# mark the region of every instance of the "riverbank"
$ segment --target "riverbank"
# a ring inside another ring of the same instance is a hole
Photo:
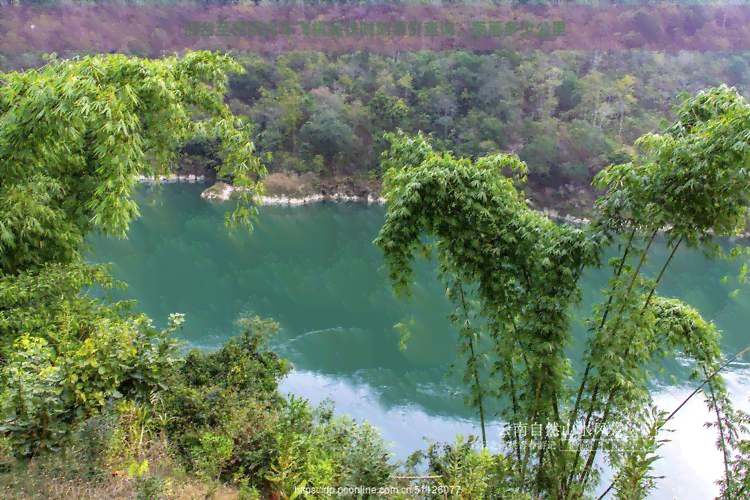
[[[381,204],[385,204],[385,199],[381,197],[377,197],[369,193],[364,196],[359,196],[338,192],[323,194],[313,194],[300,196],[278,195],[264,196],[260,198],[264,204],[279,205],[301,205],[323,201],[358,202],[363,202]],[[202,192],[201,197],[205,199],[214,200],[221,202],[229,200],[238,192],[238,188],[223,182],[218,182]]]
[[[352,189],[351,185],[358,181],[350,179],[328,181],[328,190],[332,184],[338,186],[345,184],[343,192],[329,191],[324,187],[316,186],[322,192],[312,193],[317,179],[313,176],[299,176],[287,174],[271,174],[265,181],[267,195],[260,198],[262,203],[268,205],[283,205],[296,206],[325,201],[342,202],[362,202],[370,204],[385,204],[385,199],[362,186]],[[201,198],[222,202],[232,199],[238,189],[230,184],[219,181],[202,192]],[[169,176],[161,176],[155,179],[142,176],[138,177],[139,182],[148,185],[159,183],[187,182],[192,183],[208,181],[206,176],[177,174]],[[550,219],[577,225],[583,225],[589,223],[589,219],[560,214],[557,210],[543,208],[538,210]],[[350,194],[352,190],[362,191],[361,195]],[[532,201],[527,198],[527,203],[536,209]]]
[[[352,202],[363,202],[381,204],[385,204],[385,199],[374,195],[368,192],[362,196],[338,192],[310,194],[305,194],[303,190],[296,195],[279,193],[261,197],[262,203],[272,205],[301,205],[323,201]],[[168,176],[161,176],[154,178],[139,175],[136,180],[145,185],[152,185],[162,183],[186,182],[191,183],[205,182],[209,179],[205,176],[176,174]],[[227,183],[219,181],[202,192],[201,198],[222,202],[230,200],[239,189]],[[267,184],[265,191],[269,191]]]
[[[296,206],[325,201],[344,202],[363,202],[371,204],[385,204],[385,199],[381,196],[376,196],[369,192],[361,197],[343,192],[333,192],[331,193],[303,194],[296,196],[285,194],[268,195],[261,197],[262,203],[269,205],[287,205]],[[202,192],[201,197],[205,199],[221,202],[231,200],[239,188],[220,181]],[[161,176],[156,179],[139,176],[138,180],[144,184],[187,182],[193,183],[206,181],[205,176],[187,175],[173,175],[171,176]],[[556,210],[548,209],[541,209],[540,211],[550,218],[577,225],[581,225],[591,222],[588,219],[559,214]],[[527,198],[529,205],[534,204]]]
[[[385,204],[385,199],[379,195],[379,189],[372,186],[352,188],[352,184],[361,183],[362,179],[336,179],[327,181],[327,187],[321,187],[322,182],[314,176],[299,176],[291,174],[272,174],[265,179],[266,196],[261,197],[262,204],[296,206],[326,201],[339,202],[361,202],[371,204]],[[539,207],[530,199],[526,199],[528,206],[541,213],[549,219],[578,226],[589,224],[591,219],[561,213],[555,209]],[[238,192],[238,188],[224,182],[219,181],[201,193],[201,198],[220,202],[229,201]],[[185,182],[194,183],[207,181],[207,176],[178,174],[169,176],[161,176],[155,179],[142,176],[137,177],[140,183],[147,184]],[[729,240],[750,239],[750,232],[745,232]],[[331,190],[331,186],[336,186],[339,190]],[[361,194],[351,194],[358,190]],[[315,193],[316,188],[320,192]]]

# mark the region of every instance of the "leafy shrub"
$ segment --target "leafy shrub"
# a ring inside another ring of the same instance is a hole
[[[245,486],[242,486],[239,490],[237,500],[260,500],[260,495],[257,489]]]
[[[219,477],[224,467],[231,456],[233,451],[233,441],[228,437],[210,432],[205,432],[200,437],[200,446],[193,448],[194,461],[197,465],[201,476],[202,476],[210,482],[215,482]]]
[[[428,462],[427,475],[439,477],[434,481],[425,485],[439,487],[426,497],[431,500],[443,499],[447,493],[449,498],[458,500],[475,499],[531,500],[530,496],[516,492],[512,481],[512,470],[502,454],[493,455],[486,449],[477,450],[475,445],[477,440],[475,436],[464,437],[459,434],[454,443],[441,445],[435,444],[430,445],[425,453],[419,452],[412,454],[407,463],[412,472],[426,458]]]
[[[292,396],[287,400],[278,393],[278,383],[289,370],[289,364],[267,349],[267,340],[280,329],[275,322],[252,316],[240,321],[244,333],[229,341],[217,351],[206,353],[195,350],[189,352],[180,366],[164,399],[169,419],[166,429],[177,450],[193,471],[208,477],[231,479],[264,491],[272,490],[287,498],[301,493],[301,483],[316,487],[339,486],[381,486],[387,484],[394,467],[389,464],[385,447],[374,428],[366,424],[359,424],[345,417],[334,417],[332,405],[328,403],[314,409],[306,400]]]
[[[280,400],[276,391],[279,382],[290,370],[289,364],[267,349],[267,342],[280,328],[277,323],[254,316],[242,319],[239,323],[243,330],[241,335],[231,339],[219,350],[211,353],[203,353],[197,350],[189,352],[180,371],[185,385],[189,387],[200,388],[215,384],[221,387],[233,388],[239,391],[255,394],[261,400]]]
[[[100,414],[92,416],[79,424],[71,434],[66,451],[69,461],[79,464],[82,476],[94,479],[103,477],[108,466],[107,462],[113,453],[116,440],[116,433],[118,429],[118,420],[113,403],[109,403]]]
[[[4,424],[0,428],[10,439],[19,456],[29,456],[40,450],[56,450],[75,424],[100,411],[110,398],[146,398],[153,389],[163,385],[161,379],[171,370],[176,344],[171,338],[171,333],[182,320],[179,316],[170,316],[170,327],[162,332],[155,330],[144,316],[125,319],[102,318],[95,330],[82,341],[75,336],[76,332],[60,332],[56,343],[24,333],[15,343],[14,348],[2,373],[5,389],[0,412]]]
[[[134,462],[130,465],[128,473],[131,478],[134,479],[137,486],[137,500],[160,500],[164,487],[164,482],[162,478],[149,472],[149,462],[145,459],[142,463]]]
[[[0,473],[4,473],[11,469],[15,462],[13,454],[13,450],[11,446],[10,441],[7,437],[0,437]]]
[[[368,424],[359,424],[346,417],[333,416],[333,407],[329,401],[314,409],[306,400],[292,396],[284,405],[274,430],[276,454],[270,472],[266,477],[282,496],[291,497],[303,482],[312,487],[323,488],[336,486],[347,487],[380,487],[388,484],[394,468],[389,462],[389,456],[375,429]],[[318,490],[315,498],[329,498]]]
[[[178,452],[192,470],[201,470],[202,464],[196,459],[195,450],[203,447],[201,441],[209,431],[214,435],[225,437],[232,441],[232,450],[221,471],[224,478],[248,474],[255,484],[264,483],[264,472],[271,460],[273,439],[271,434],[274,417],[283,399],[277,391],[278,383],[289,370],[289,364],[265,348],[268,338],[279,330],[277,323],[252,316],[241,320],[242,334],[232,339],[215,352],[206,353],[195,350],[189,352],[175,375],[172,386],[164,398],[165,411],[170,415],[166,429]]]
[[[138,487],[137,500],[160,500],[164,486],[164,482],[162,478],[153,475],[138,480]]]

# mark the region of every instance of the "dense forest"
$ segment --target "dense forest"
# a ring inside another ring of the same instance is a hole
[[[641,134],[658,129],[660,121],[673,118],[671,111],[682,91],[692,92],[724,83],[735,87],[745,96],[750,88],[747,53],[662,53],[650,51],[584,52],[404,52],[388,55],[364,52],[350,53],[290,52],[271,54],[238,53],[233,55],[246,71],[229,79],[227,103],[235,115],[248,118],[257,152],[270,173],[313,173],[316,178],[346,179],[364,191],[378,190],[380,156],[387,146],[382,134],[400,129],[412,134],[421,131],[430,134],[435,148],[475,158],[497,150],[516,153],[529,167],[528,195],[536,205],[578,215],[589,213],[597,192],[591,186],[592,177],[606,165],[623,161],[631,151],[633,142]],[[183,149],[209,168],[220,163],[215,143],[195,142]],[[3,69],[27,68],[42,65],[41,55],[5,54],[1,62]]]
[[[498,150],[514,152],[529,165],[529,179],[538,190],[560,190],[570,184],[589,187],[594,174],[607,165],[624,159],[635,138],[658,127],[659,121],[669,117],[678,93],[728,83],[745,92],[748,60],[746,54],[663,54],[651,52],[600,52],[512,53],[433,52],[401,53],[388,56],[364,52],[351,54],[296,53],[240,58],[248,72],[230,80],[229,103],[235,113],[248,116],[255,127],[255,141],[261,154],[271,152],[270,171],[317,171],[324,174],[377,171],[381,152],[387,147],[382,135],[400,128],[410,133],[421,131],[431,134],[436,148],[475,158]]]
[[[466,52],[405,52],[388,56],[365,52],[340,54],[302,53],[238,56],[247,72],[229,80],[228,104],[236,115],[247,116],[254,127],[254,141],[270,172],[312,172],[324,176],[379,176],[380,153],[388,146],[382,135],[400,128],[410,133],[422,131],[431,135],[435,148],[468,157],[479,157],[498,150],[516,153],[529,167],[528,194],[536,205],[578,215],[587,214],[597,193],[591,186],[592,177],[606,165],[622,162],[631,153],[633,141],[642,134],[659,128],[660,121],[672,118],[671,111],[682,91],[691,92],[723,83],[735,86],[745,96],[750,88],[747,53],[575,52],[486,53]]]

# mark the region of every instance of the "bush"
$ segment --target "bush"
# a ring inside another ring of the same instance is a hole
[[[44,450],[57,450],[75,425],[100,411],[108,400],[126,397],[146,400],[151,391],[161,385],[163,380],[171,370],[176,344],[171,338],[171,333],[181,321],[181,316],[171,316],[169,328],[161,332],[154,329],[145,317],[122,319],[103,319],[84,340],[75,337],[76,332],[61,332],[55,344],[43,338],[22,335],[17,341],[2,375],[5,386],[0,408],[3,424],[0,429],[10,440],[18,456],[27,457]]]
[[[376,430],[368,424],[358,424],[347,417],[333,416],[333,408],[329,401],[314,410],[306,400],[291,397],[282,410],[274,432],[276,455],[267,478],[273,485],[274,490],[289,497],[303,481],[310,487],[323,488],[336,486],[347,487],[367,486],[377,488],[389,484],[391,475],[395,469],[389,462],[389,456]],[[315,498],[330,498],[318,491]]]
[[[103,406],[98,399],[82,419],[62,420],[69,415],[64,399],[65,381],[46,341],[22,338],[24,349],[17,350],[10,366],[8,380],[17,382],[3,396],[4,408],[25,408],[24,419],[35,424],[7,434],[8,444],[26,443],[39,449],[45,434],[39,434],[34,426],[46,421],[45,430],[59,429],[60,434],[53,441],[60,444],[60,460],[45,461],[46,470],[78,482],[99,482],[130,468],[132,494],[143,500],[157,499],[166,489],[164,478],[172,478],[178,464],[172,460],[173,450],[184,466],[206,485],[209,496],[217,493],[221,480],[236,482],[245,498],[279,494],[285,498],[305,498],[304,487],[366,486],[379,487],[387,485],[395,469],[376,430],[367,423],[358,423],[346,417],[334,416],[332,403],[327,402],[314,409],[308,401],[293,396],[286,400],[278,391],[278,384],[290,369],[289,364],[267,349],[267,340],[280,329],[276,323],[252,316],[241,321],[243,333],[214,352],[191,351],[180,361],[160,370],[163,389],[153,390],[148,396],[134,386],[129,390],[119,383],[120,398],[110,397]],[[16,393],[22,390],[45,397],[19,399]],[[157,368],[162,358],[144,355]],[[44,415],[58,416],[56,427]],[[152,458],[157,465],[153,472],[147,464]],[[45,488],[52,487],[52,483],[44,479]],[[111,345],[106,352],[118,352]],[[139,373],[150,374],[142,366]],[[136,380],[152,380],[147,376]]]
[[[78,425],[71,435],[66,449],[69,462],[80,464],[80,472],[84,478],[101,479],[106,473],[109,459],[113,454],[116,444],[116,436],[118,429],[118,418],[112,403],[105,407],[103,412],[88,419]]]
[[[374,487],[386,485],[394,468],[389,464],[387,452],[375,429],[367,424],[359,424],[344,417],[334,417],[332,405],[328,403],[314,409],[306,400],[292,396],[287,400],[278,393],[278,383],[289,370],[289,365],[266,348],[267,340],[279,330],[278,324],[252,316],[241,321],[244,332],[214,352],[206,353],[195,350],[189,352],[178,370],[172,385],[165,397],[165,408],[169,415],[168,433],[178,452],[192,471],[210,478],[221,478],[241,483],[249,492],[251,487],[267,492],[272,491],[291,497],[303,482],[312,487],[369,485]]]
[[[279,330],[278,324],[252,316],[241,320],[242,334],[230,340],[218,351],[206,353],[195,350],[189,352],[176,374],[171,387],[164,399],[165,411],[170,415],[166,429],[177,451],[191,470],[198,472],[204,470],[206,463],[197,451],[205,448],[207,439],[227,440],[232,443],[231,452],[223,459],[220,476],[226,479],[236,476],[249,475],[254,485],[265,483],[264,475],[272,458],[272,431],[275,415],[281,407],[283,398],[277,391],[279,381],[290,371],[288,363],[266,349],[266,341]]]
[[[517,493],[515,486],[512,482],[512,470],[502,454],[493,455],[486,449],[476,450],[477,437],[473,436],[466,438],[459,434],[453,444],[431,444],[425,453],[416,451],[407,462],[411,473],[426,458],[428,462],[427,475],[440,477],[434,482],[424,485],[438,488],[425,498],[432,500],[444,499],[446,491],[451,499],[481,499],[532,500],[529,495]]]

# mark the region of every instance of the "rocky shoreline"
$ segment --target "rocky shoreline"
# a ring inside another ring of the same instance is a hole
[[[206,181],[206,177],[201,175],[201,176],[189,174],[191,175],[179,175],[161,176],[154,178],[140,175],[136,177],[137,181],[146,185],[152,185],[162,183],[167,183],[186,182],[193,183]]]
[[[263,204],[284,205],[301,205],[324,201],[339,201],[362,202],[384,204],[385,200],[381,197],[376,197],[369,194],[365,197],[348,195],[343,193],[335,193],[331,194],[317,194],[300,197],[283,196],[265,196],[261,198]],[[233,193],[239,189],[223,182],[218,182],[202,192],[201,197],[205,199],[221,201],[225,201],[230,199]]]
[[[281,196],[265,196],[261,198],[263,204],[296,206],[325,201],[344,202],[365,202],[369,204],[385,204],[385,199],[368,194],[367,196],[354,196],[341,193],[315,194],[301,197]],[[201,198],[223,202],[231,199],[232,194],[239,189],[224,182],[218,182],[202,192]],[[144,184],[187,182],[193,183],[206,181],[206,176],[184,175],[172,175],[170,176],[160,176],[157,180],[139,175],[138,180]],[[575,225],[583,225],[589,223],[588,219],[573,217],[569,215],[560,215],[556,210],[542,209],[541,212],[550,219],[566,222]]]
[[[365,202],[371,204],[385,204],[385,199],[382,197],[376,197],[370,194],[366,196],[353,196],[340,193],[332,194],[318,194],[301,197],[275,196],[266,196],[261,198],[264,204],[279,205],[293,205],[295,206],[324,201],[353,202]],[[202,192],[201,197],[205,199],[224,201],[229,200],[237,188],[223,182],[219,182]],[[562,216],[556,210],[542,209],[541,212],[550,219],[562,221],[575,225],[583,225],[590,222],[588,219],[578,218],[568,215]],[[529,199],[527,203],[531,204]]]
[[[315,194],[301,197],[281,196],[265,196],[261,198],[262,203],[268,205],[279,205],[296,206],[325,201],[344,202],[365,202],[369,204],[385,204],[385,199],[381,197],[376,197],[370,194],[366,196],[354,196],[341,193]],[[224,182],[218,182],[201,193],[203,199],[213,200],[221,202],[229,200],[238,189]],[[155,179],[143,176],[136,178],[143,184],[152,185],[158,183],[167,183],[184,182],[193,183],[206,181],[206,176],[186,175],[173,175],[169,176],[161,176]],[[563,222],[578,226],[590,223],[589,219],[575,217],[568,215],[562,215],[553,209],[536,209],[551,220]],[[750,239],[750,233],[746,232],[729,240],[733,241],[740,239]],[[527,203],[531,204],[529,199]]]

